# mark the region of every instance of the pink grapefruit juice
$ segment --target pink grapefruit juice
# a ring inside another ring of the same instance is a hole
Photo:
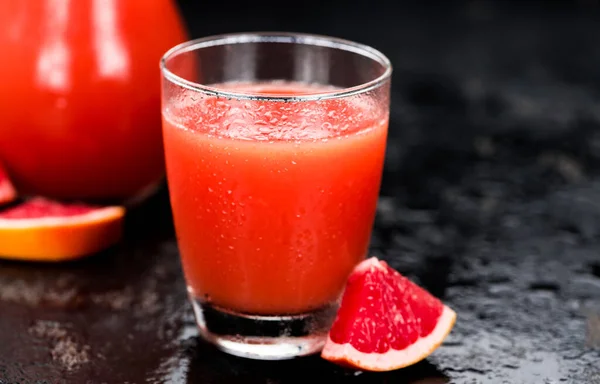
[[[183,267],[189,289],[194,297],[220,307],[240,312],[261,315],[297,314],[311,311],[337,300],[353,267],[366,256],[379,191],[385,151],[388,121],[387,106],[365,95],[316,101],[264,101],[236,99],[196,94],[168,106],[163,113],[163,126],[167,171],[174,220]],[[332,90],[324,87],[297,83],[225,83],[218,87],[238,92],[265,95],[299,95]]]

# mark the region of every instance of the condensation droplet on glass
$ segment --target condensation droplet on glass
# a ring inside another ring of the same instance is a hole
[[[227,194],[230,194],[228,195],[232,194],[232,190],[227,190]]]
[[[213,191],[214,190],[210,187],[208,187],[208,192],[212,193]]]
[[[294,165],[298,164],[293,160],[290,162]]]

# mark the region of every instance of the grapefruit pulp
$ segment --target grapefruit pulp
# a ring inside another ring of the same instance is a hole
[[[16,192],[4,169],[0,163],[0,205],[8,203],[14,200],[17,196]]]
[[[366,371],[387,371],[401,368],[417,363],[431,354],[443,341],[450,332],[456,320],[456,313],[428,292],[410,281],[392,268],[385,262],[372,257],[358,264],[349,277],[338,313],[321,354],[324,359],[345,366]]]
[[[56,202],[39,196],[25,202],[0,211],[0,257],[4,258],[35,261],[62,261],[76,258],[102,250],[118,242],[122,236],[122,224],[125,212],[124,208],[118,206],[100,207],[82,204],[71,204]]]

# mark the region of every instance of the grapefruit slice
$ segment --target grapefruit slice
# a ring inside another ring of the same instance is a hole
[[[349,277],[338,313],[321,354],[323,358],[343,366],[368,371],[389,371],[415,364],[430,355],[443,341],[453,328],[456,318],[456,313],[428,292],[415,284],[390,267],[386,262],[373,257],[358,264]]]
[[[8,177],[8,176],[1,164],[0,165],[0,205],[2,205],[11,202],[16,199],[17,195],[16,191]]]
[[[125,212],[124,208],[116,206],[100,207],[82,204],[66,204],[38,197],[17,205],[0,211],[0,257],[14,259],[37,261],[60,261],[72,259],[100,251],[118,242],[122,236],[122,224]]]

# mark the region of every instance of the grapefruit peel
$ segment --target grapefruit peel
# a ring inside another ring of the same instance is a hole
[[[118,242],[122,236],[122,225],[125,212],[125,208],[118,206],[97,207],[80,204],[64,204],[40,197],[36,197],[21,204],[0,211],[0,257],[7,259],[38,261],[62,261],[74,259],[100,251]]]
[[[429,334],[419,337],[411,344],[402,349],[394,349],[391,345],[387,351],[382,353],[376,352],[363,352],[359,350],[348,341],[343,343],[335,342],[331,335],[339,319],[341,307],[321,353],[321,357],[336,364],[349,368],[367,371],[391,371],[413,365],[426,358],[440,346],[448,335],[456,322],[456,312],[442,303],[428,292],[408,280],[398,272],[389,267],[385,261],[381,261],[373,256],[357,265],[351,275],[372,273],[376,271],[388,274],[395,274],[394,279],[402,279],[409,289],[414,289],[420,295],[426,295],[428,300],[437,301],[442,307],[441,312],[433,329]],[[353,298],[347,297],[348,287],[342,298],[341,306],[355,304],[350,302]],[[402,317],[395,313],[393,321],[396,327],[403,322]],[[375,336],[366,334],[365,338]],[[348,284],[354,284],[350,278]],[[373,344],[378,340],[371,340]],[[388,313],[383,316],[392,316]]]

